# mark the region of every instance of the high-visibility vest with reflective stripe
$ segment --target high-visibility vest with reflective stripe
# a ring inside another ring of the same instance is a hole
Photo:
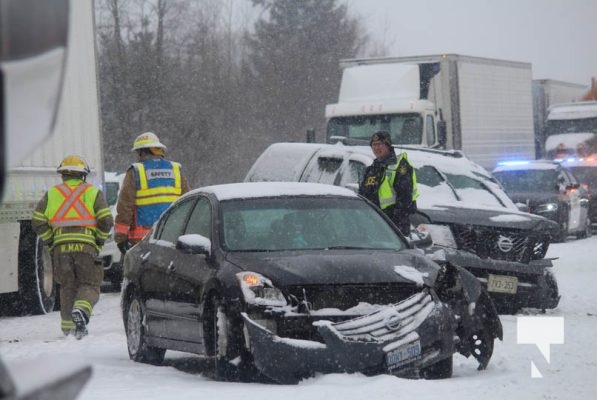
[[[396,204],[396,193],[394,187],[394,183],[398,167],[402,159],[404,159],[410,164],[405,153],[401,153],[398,161],[394,164],[388,165],[378,191],[378,196],[381,210]],[[416,180],[416,174],[414,169],[411,165],[412,171],[412,180],[413,184],[412,199],[414,201],[419,197],[419,193]]]
[[[135,204],[136,208],[135,213],[135,227],[129,231],[129,238],[134,239],[140,239],[141,232],[133,232],[136,230],[142,230],[146,233],[153,224],[168,207],[173,202],[180,197],[182,192],[181,173],[181,167],[179,163],[173,162],[159,158],[146,160],[133,164],[135,172],[136,194]]]
[[[78,181],[68,181],[53,187],[48,191],[48,203],[44,213],[48,219],[49,223],[53,230],[53,245],[69,242],[79,242],[86,243],[96,246],[96,215],[94,209],[95,200],[99,191],[98,187],[76,180]],[[66,227],[82,228],[79,231],[64,233],[62,229]]]

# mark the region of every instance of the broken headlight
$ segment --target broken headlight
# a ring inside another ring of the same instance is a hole
[[[246,303],[249,304],[261,306],[283,306],[287,305],[287,301],[281,291],[273,286],[272,281],[258,273],[248,271],[244,271],[236,274],[239,281],[244,298]]]

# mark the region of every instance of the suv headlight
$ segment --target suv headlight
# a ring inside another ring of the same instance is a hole
[[[287,305],[287,302],[281,291],[273,286],[272,281],[258,273],[246,271],[235,274],[239,281],[244,298],[246,303],[249,304],[261,306],[283,306]]]
[[[430,224],[419,224],[416,228],[420,233],[424,234],[426,233],[430,235],[433,242],[436,245],[452,248],[457,248],[457,245],[451,230],[448,226],[444,225]]]
[[[556,203],[544,203],[546,204],[541,204],[536,207],[535,212],[536,213],[555,212],[558,210],[558,204]]]

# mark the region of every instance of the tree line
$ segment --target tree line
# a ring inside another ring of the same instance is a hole
[[[305,141],[307,129],[315,129],[318,141],[323,141],[325,126],[324,111],[326,103],[336,102],[341,76],[338,60],[370,54],[371,43],[360,20],[350,14],[347,5],[337,0],[96,0],[96,13],[101,111],[106,170],[123,172],[134,159],[130,149],[135,136],[144,131],[154,131],[168,147],[168,157],[181,163],[193,186],[239,181],[259,154],[271,143],[282,141]]]

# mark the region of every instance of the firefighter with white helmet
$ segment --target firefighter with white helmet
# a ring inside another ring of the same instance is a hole
[[[62,177],[62,183],[51,188],[44,195],[38,204],[32,218],[32,227],[44,243],[50,246],[55,280],[60,284],[61,328],[65,335],[73,334],[79,340],[87,334],[87,328],[93,309],[99,298],[101,284],[103,280],[103,265],[97,257],[113,225],[113,218],[102,191],[97,187],[85,182],[90,169],[85,160],[77,155],[68,155],[58,166],[57,171]]]
[[[132,164],[127,171],[123,181],[116,209],[115,234],[115,240],[121,252],[125,254],[128,249],[142,239],[165,209],[175,200],[190,189],[189,183],[182,172],[181,164],[165,159],[165,152],[167,148],[153,132],[145,132],[136,137],[131,150],[137,153],[138,162]]]

